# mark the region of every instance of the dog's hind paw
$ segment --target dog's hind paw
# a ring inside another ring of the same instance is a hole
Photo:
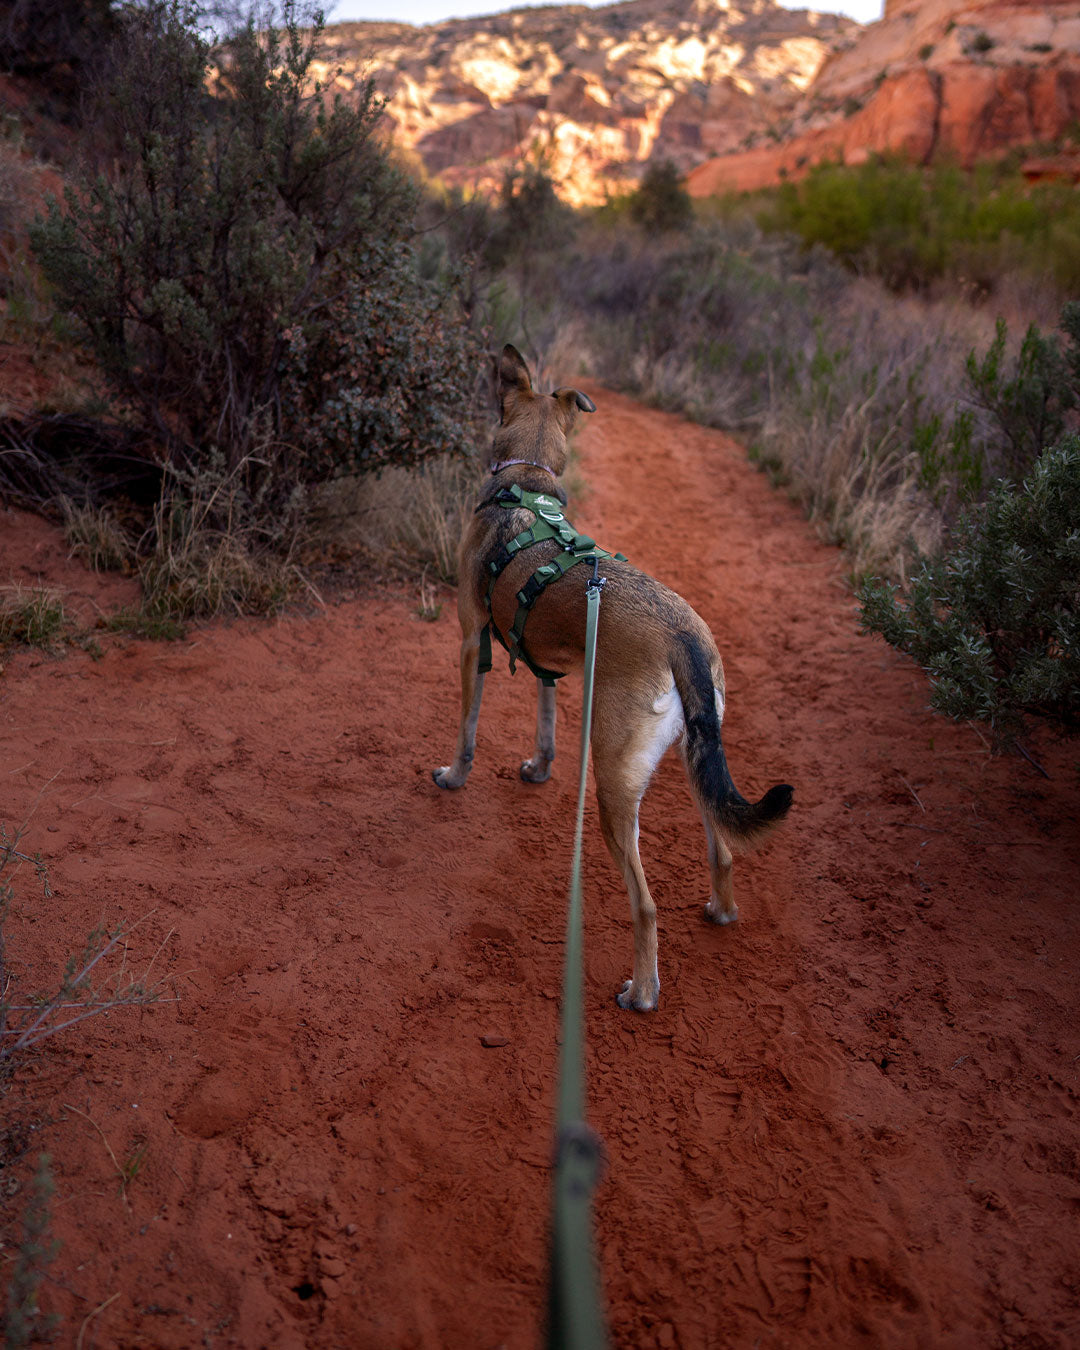
[[[722,910],[715,906],[715,901],[711,899],[704,907],[704,913],[707,920],[712,923],[721,926],[729,925],[736,922],[738,918],[738,908],[733,903],[729,910]]]
[[[443,766],[432,771],[432,780],[442,789],[455,789],[461,787],[465,780],[465,775],[459,776],[454,775],[453,766]]]
[[[551,760],[533,758],[523,762],[520,767],[520,776],[524,781],[537,784],[548,781],[551,775]]]
[[[659,985],[654,989],[645,991],[639,995],[635,996],[633,990],[633,979],[625,981],[622,992],[616,995],[616,1003],[624,1010],[632,1010],[640,1012],[650,1012],[656,1010],[658,1005]]]

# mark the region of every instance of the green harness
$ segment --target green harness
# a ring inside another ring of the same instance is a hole
[[[525,509],[535,514],[535,523],[502,546],[488,565],[490,578],[485,599],[490,616],[493,591],[502,571],[522,549],[549,540],[557,540],[562,551],[536,570],[517,594],[518,609],[507,639],[503,638],[491,617],[481,634],[478,673],[486,673],[492,669],[491,631],[509,653],[511,674],[519,658],[544,685],[551,686],[566,673],[547,671],[533,662],[523,648],[523,635],[529,611],[544,588],[582,562],[593,563],[595,576],[598,561],[611,557],[626,562],[625,554],[613,554],[599,547],[591,537],[578,533],[563,515],[561,505],[553,495],[525,490],[516,484],[501,490],[483,505],[497,504],[508,510]]]

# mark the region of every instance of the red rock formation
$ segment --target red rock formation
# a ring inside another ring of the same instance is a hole
[[[687,185],[694,196],[766,186],[828,158],[856,164],[874,153],[897,152],[923,163],[946,156],[966,165],[1018,145],[1058,141],[1080,122],[1080,6],[1076,4],[959,4],[944,0],[899,0],[887,7],[885,20],[866,29],[855,44],[827,61],[794,115],[790,135],[782,145],[745,151],[708,161],[691,172]]]

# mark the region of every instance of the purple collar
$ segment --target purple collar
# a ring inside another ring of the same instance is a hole
[[[519,465],[526,465],[539,468],[550,474],[553,478],[558,476],[549,467],[529,460],[515,458],[503,461],[499,461],[493,464],[490,469],[490,473],[493,475],[508,467]]]

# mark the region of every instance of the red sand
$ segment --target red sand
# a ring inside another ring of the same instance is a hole
[[[500,666],[489,680],[473,776],[463,793],[440,793],[429,772],[452,752],[458,699],[453,603],[427,625],[407,593],[384,592],[307,617],[204,628],[179,645],[113,640],[101,657],[16,655],[0,682],[4,820],[32,819],[23,845],[46,854],[56,894],[47,903],[24,872],[8,943],[41,980],[99,919],[146,918],[132,946],[145,959],[165,934],[180,1002],[98,1018],[51,1042],[24,1065],[3,1103],[4,1195],[7,1258],[31,1157],[46,1146],[57,1174],[52,1231],[64,1242],[42,1301],[64,1317],[62,1343],[89,1346],[534,1347],[542,1320],[556,1032],[581,686],[563,685],[556,777],[543,788],[521,783],[516,766],[532,745],[533,682]],[[614,1340],[619,1347],[1068,1346],[1080,1338],[1077,969],[1080,859],[1075,745],[1037,744],[1049,781],[1020,759],[991,759],[979,735],[927,714],[924,678],[880,642],[858,634],[842,562],[724,437],[593,388],[598,407],[579,441],[590,492],[574,521],[680,590],[712,624],[728,671],[728,759],[746,795],[789,780],[797,801],[787,826],[764,851],[736,864],[741,922],[723,931],[705,923],[704,839],[676,756],[664,762],[642,810],[642,856],[660,911],[661,1010],[650,1017],[619,1012],[613,1000],[631,966],[628,902],[588,809],[585,862],[590,1119],[605,1138],[610,1169],[597,1194],[598,1242]],[[10,513],[0,517],[0,580],[47,527]],[[145,1162],[123,1197],[101,1134],[71,1106],[93,1117],[121,1164],[145,1143]],[[68,568],[37,553],[47,577]]]

